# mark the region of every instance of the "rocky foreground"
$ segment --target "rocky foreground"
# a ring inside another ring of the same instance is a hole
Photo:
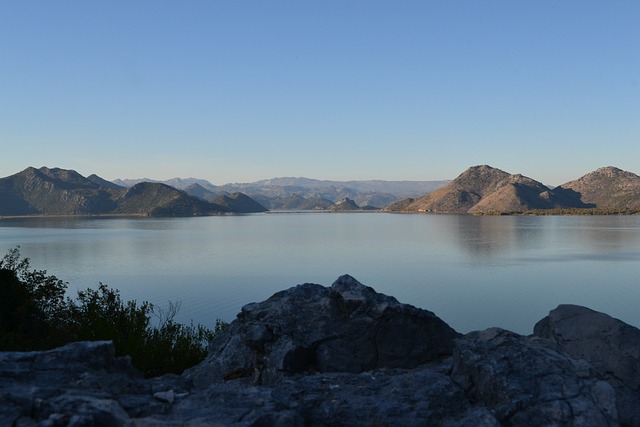
[[[211,343],[208,359],[180,376],[171,375],[145,380],[131,365],[128,358],[115,358],[111,342],[79,342],[49,351],[20,353],[10,352],[0,353],[0,426],[335,426],[435,425],[450,426],[527,426],[560,425],[593,426],[640,425],[640,330],[611,317],[580,306],[561,305],[535,325],[533,336],[523,336],[498,328],[461,335],[431,312],[398,302],[395,298],[377,293],[349,276],[342,276],[329,288],[308,283],[277,293],[265,302],[246,305],[231,326]]]

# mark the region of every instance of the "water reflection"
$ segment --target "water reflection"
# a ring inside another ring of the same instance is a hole
[[[529,248],[540,247],[544,241],[546,229],[535,222],[536,218],[526,217],[465,216],[452,216],[451,236],[462,252],[470,257],[482,260],[490,258],[502,257],[514,252]]]
[[[329,285],[341,274],[349,273],[376,290],[396,297],[401,301],[433,311],[461,332],[495,326],[530,334],[532,325],[560,303],[582,304],[609,313],[633,324],[640,325],[640,313],[636,307],[640,292],[637,267],[640,260],[640,217],[497,217],[442,215],[323,214],[281,214],[249,216],[170,219],[138,218],[103,219],[41,218],[0,220],[0,251],[20,245],[23,255],[32,258],[32,264],[70,282],[70,291],[104,282],[121,290],[124,299],[148,300],[163,307],[169,301],[182,301],[182,320],[213,324],[218,316],[230,322],[245,303],[266,299],[273,293],[298,283],[311,282]]]
[[[578,259],[605,260],[613,258],[624,260],[640,260],[640,253],[634,249],[640,247],[640,230],[637,217],[522,217],[511,216],[505,217],[481,216],[451,216],[448,232],[461,251],[470,258],[480,261],[497,258],[516,260],[536,260],[560,261],[570,259]],[[535,251],[536,256],[526,256]]]

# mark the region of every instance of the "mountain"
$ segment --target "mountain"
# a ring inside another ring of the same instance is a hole
[[[214,191],[217,187],[206,180],[194,178],[175,178],[163,181],[146,178],[141,178],[137,179],[117,179],[112,182],[115,184],[124,187],[130,187],[143,182],[163,183],[178,189],[183,190],[195,184],[196,184],[210,191]]]
[[[94,175],[89,179],[72,170],[43,167],[39,169],[29,167],[22,172],[0,179],[0,215],[6,216],[27,215],[83,215],[128,214],[158,216],[182,216],[207,215],[233,212],[228,208],[198,199],[167,185],[159,183],[140,183],[128,188],[117,187]]]
[[[594,207],[606,209],[640,209],[640,176],[630,172],[624,171],[615,167],[610,166],[597,169],[597,170],[587,174],[576,180],[568,182],[555,189],[555,191],[563,193],[568,197],[573,197],[589,207]]]
[[[143,182],[117,192],[114,196],[117,207],[113,210],[113,214],[128,214],[158,216],[201,216],[219,213],[230,213],[235,211],[226,207],[211,203],[191,196],[166,184],[158,183]]]
[[[509,212],[520,212],[532,209],[547,209],[567,206],[569,202],[564,196],[556,194],[541,183],[530,178],[518,174],[513,175],[487,165],[482,165],[469,168],[451,182],[429,194],[412,200],[402,200],[385,208],[385,211],[394,212],[468,213]]]
[[[38,214],[71,215],[96,214],[105,211],[110,211],[116,207],[115,203],[111,198],[111,192],[74,171],[55,168],[51,169],[44,167],[37,169],[30,167],[23,171],[0,180],[0,215],[27,215]]]
[[[194,196],[210,201],[222,194],[244,193],[269,209],[285,209],[289,210],[302,209],[326,209],[336,202],[347,197],[353,200],[360,206],[384,206],[406,197],[417,197],[435,190],[449,181],[385,181],[381,180],[359,181],[334,181],[286,177],[258,181],[250,183],[232,183],[216,186],[207,181],[193,178],[184,179],[176,178],[162,182],[183,190]],[[160,182],[146,179],[129,179],[113,181],[118,185],[129,186],[142,182]],[[296,195],[297,202],[292,205],[288,199]]]
[[[227,208],[238,213],[255,213],[264,212],[268,210],[262,205],[246,195],[239,192],[237,192],[230,195],[221,195],[214,199],[213,203]]]
[[[335,181],[286,177],[258,181],[244,184],[227,184],[217,187],[216,190],[229,192],[240,191],[260,201],[271,209],[277,209],[282,200],[293,195],[297,195],[306,199],[310,198],[314,200],[312,204],[323,198],[333,203],[348,197],[361,206],[385,206],[405,197],[416,197],[432,191],[447,183],[449,181],[384,181],[380,180],[360,181]]]

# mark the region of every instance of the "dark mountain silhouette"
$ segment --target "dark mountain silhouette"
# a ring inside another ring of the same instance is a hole
[[[246,195],[240,192],[236,192],[230,195],[221,195],[214,199],[213,203],[227,208],[238,213],[255,213],[264,212],[268,210],[262,205]]]
[[[513,175],[498,169],[484,165],[469,168],[448,184],[429,194],[415,199],[406,199],[388,206],[384,211],[397,212],[467,213],[512,212],[520,212],[533,209],[546,209],[566,207],[573,207],[570,200],[562,194],[557,194],[539,182],[519,174]]]
[[[207,215],[234,212],[227,208],[198,199],[167,185],[158,183],[141,183],[129,188],[114,186],[94,175],[89,179],[72,170],[43,167],[39,169],[29,167],[22,172],[0,179],[0,215],[6,216],[29,215],[86,215],[127,214],[161,216],[182,216]]]
[[[567,197],[572,197],[579,202],[590,207],[595,207],[605,209],[640,209],[640,176],[630,172],[624,171],[615,167],[610,166],[597,169],[597,170],[587,174],[576,180],[568,182],[555,189],[556,192],[564,194]]]

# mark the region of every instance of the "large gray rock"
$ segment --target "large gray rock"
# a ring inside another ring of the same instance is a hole
[[[485,331],[469,333],[456,342],[452,377],[462,388],[471,401],[481,403],[489,409],[501,423],[506,425],[525,426],[559,425],[586,426],[618,426],[615,392],[607,382],[599,380],[595,371],[588,363],[573,358],[548,340],[526,337],[494,327]]]
[[[314,372],[361,372],[379,368],[413,368],[423,363],[439,360],[452,353],[454,340],[459,334],[431,312],[398,302],[395,298],[378,293],[349,276],[342,276],[329,288],[314,284],[305,284],[277,293],[264,302],[246,305],[236,319],[224,333],[212,342],[207,360],[186,374],[198,384],[202,384],[246,377],[250,378],[254,385],[273,385],[284,375]]]
[[[587,361],[616,389],[619,416],[622,423],[626,425],[640,426],[640,330],[608,315],[584,307],[573,305],[560,305],[534,326],[534,334],[552,340],[573,356]]]
[[[137,421],[143,425],[152,425],[189,420],[199,425],[211,425],[217,422],[221,425],[272,426],[360,426],[383,425],[395,426],[432,425],[487,427],[497,427],[499,423],[489,410],[482,406],[471,404],[457,385],[444,373],[427,366],[416,369],[379,370],[361,373],[318,373],[283,377],[279,383],[271,387],[253,386],[238,380],[212,384],[202,391],[176,404],[168,415],[156,415]]]
[[[496,328],[461,336],[430,312],[399,303],[394,298],[379,294],[348,276],[342,276],[330,289],[317,285],[302,285],[279,293],[263,303],[247,305],[232,326],[211,345],[211,357],[184,374],[145,379],[132,367],[128,358],[115,357],[111,342],[79,342],[49,351],[0,354],[0,426],[243,426],[269,426],[436,425],[448,427],[475,427],[561,425],[618,425],[618,410],[630,407],[638,398],[637,388],[633,389],[638,347],[635,329],[600,316],[590,317],[594,312],[581,308],[554,312],[535,329],[547,338],[522,336]],[[589,323],[587,330],[611,332],[599,337],[581,330],[584,316]],[[586,339],[591,343],[571,356],[569,349]],[[598,358],[590,348],[606,348]],[[621,352],[615,359],[607,353]],[[631,379],[621,382],[628,373]]]
[[[52,350],[27,352],[0,352],[0,426],[31,425],[37,421],[42,426],[124,426],[133,425],[132,417],[165,412],[169,407],[151,396],[155,389],[169,388],[185,392],[186,381],[177,376],[168,376],[146,381],[140,373],[133,368],[128,357],[115,357],[114,345],[108,341],[72,343]]]

